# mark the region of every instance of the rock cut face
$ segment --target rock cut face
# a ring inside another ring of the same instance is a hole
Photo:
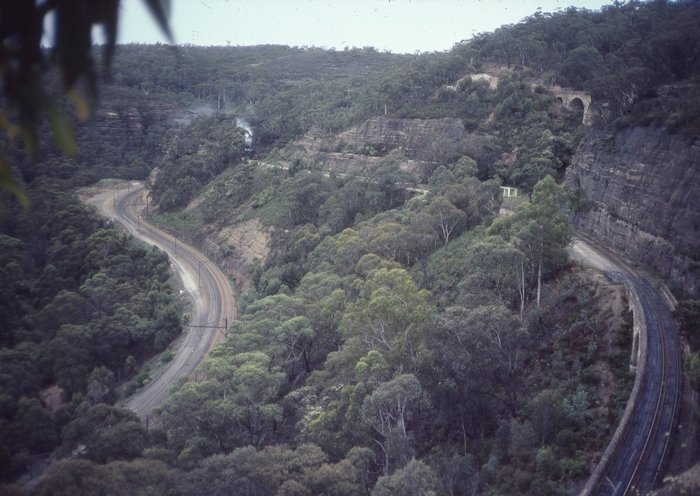
[[[289,160],[300,159],[318,163],[326,169],[344,173],[357,169],[371,168],[378,163],[380,158],[396,150],[404,159],[406,169],[418,173],[434,164],[446,163],[464,155],[477,159],[485,148],[494,147],[495,137],[466,130],[462,121],[453,117],[430,119],[390,118],[382,116],[369,118],[360,124],[338,134],[328,134],[312,128],[305,136],[286,145],[283,151],[284,156]]]
[[[670,133],[662,128],[639,127],[621,130],[611,135],[596,131],[583,141],[566,176],[566,184],[569,189],[580,189],[590,203],[590,208],[576,214],[575,221],[577,227],[601,242],[624,253],[635,261],[653,268],[676,288],[696,297],[700,294],[700,140],[684,138]]]
[[[360,125],[337,135],[334,140],[338,145],[347,144],[353,146],[358,146],[368,143],[374,143],[381,146],[386,150],[401,149],[405,156],[415,159],[429,161],[437,159],[440,151],[435,149],[436,140],[442,142],[443,146],[457,147],[469,141],[470,136],[459,119],[453,118],[427,119],[403,119],[380,117],[373,117]]]

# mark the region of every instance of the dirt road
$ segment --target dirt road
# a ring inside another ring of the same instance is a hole
[[[163,373],[128,400],[127,407],[135,412],[143,421],[148,421],[154,409],[163,403],[172,387],[179,379],[192,373],[206,356],[214,344],[223,339],[226,324],[237,317],[237,308],[232,287],[227,277],[201,252],[146,222],[143,217],[146,207],[146,196],[148,192],[140,182],[131,182],[118,188],[101,190],[84,201],[89,204],[95,206],[100,214],[119,222],[133,236],[166,252],[170,258],[172,268],[181,280],[182,285],[193,301],[189,328],[177,347],[175,356]]]

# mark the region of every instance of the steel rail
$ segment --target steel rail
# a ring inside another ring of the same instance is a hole
[[[678,421],[682,382],[681,357],[679,340],[670,312],[662,294],[641,275],[617,257],[598,247],[584,237],[584,244],[607,262],[607,267],[600,269],[613,280],[624,283],[630,296],[635,317],[635,327],[639,332],[639,359],[634,387],[620,424],[602,458],[580,495],[644,495],[653,489],[658,482],[668,457],[674,431]]]
[[[201,263],[210,261],[204,254],[168,233],[161,230],[142,219],[141,212],[146,202],[133,201],[147,194],[142,183],[130,183],[128,188],[119,190],[95,195],[86,202],[97,207],[99,212],[121,224],[131,234],[150,244],[157,246],[168,254],[173,268],[183,281],[185,291],[191,294],[193,305],[192,324],[208,325],[212,322],[230,322],[237,319],[237,307],[230,281],[213,263]],[[134,411],[140,418],[148,423],[150,414],[169,396],[171,387],[182,377],[191,374],[206,356],[214,345],[224,337],[218,333],[187,333],[176,346],[175,356],[163,373],[129,398],[126,406]]]

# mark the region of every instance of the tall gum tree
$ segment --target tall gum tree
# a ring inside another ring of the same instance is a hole
[[[411,371],[416,369],[425,358],[428,351],[425,345],[426,337],[426,327],[430,314],[427,291],[418,289],[408,273],[403,269],[382,269],[376,270],[366,282],[359,299],[347,308],[341,323],[342,328],[349,340],[359,341],[367,351],[374,349],[386,355],[388,361],[395,370]]]
[[[561,267],[566,262],[565,248],[570,241],[573,231],[565,212],[566,198],[562,189],[550,175],[535,184],[531,203],[509,217],[496,221],[489,230],[489,234],[497,234],[513,244],[524,256],[525,263],[529,270],[529,283],[535,286],[537,309],[540,305],[543,277]]]

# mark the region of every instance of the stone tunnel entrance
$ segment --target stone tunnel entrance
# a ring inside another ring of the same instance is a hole
[[[567,108],[575,113],[582,122],[585,122],[584,118],[586,107],[581,99],[577,97],[573,97],[569,102]]]
[[[591,103],[591,98],[589,94],[585,92],[555,86],[550,88],[550,91],[556,96],[557,100],[569,109],[576,112],[580,117],[583,124],[591,124],[591,113],[590,109]]]
[[[577,110],[583,112],[585,107],[583,102],[580,98],[576,97],[572,99],[571,99],[568,105],[569,108],[573,110]]]

